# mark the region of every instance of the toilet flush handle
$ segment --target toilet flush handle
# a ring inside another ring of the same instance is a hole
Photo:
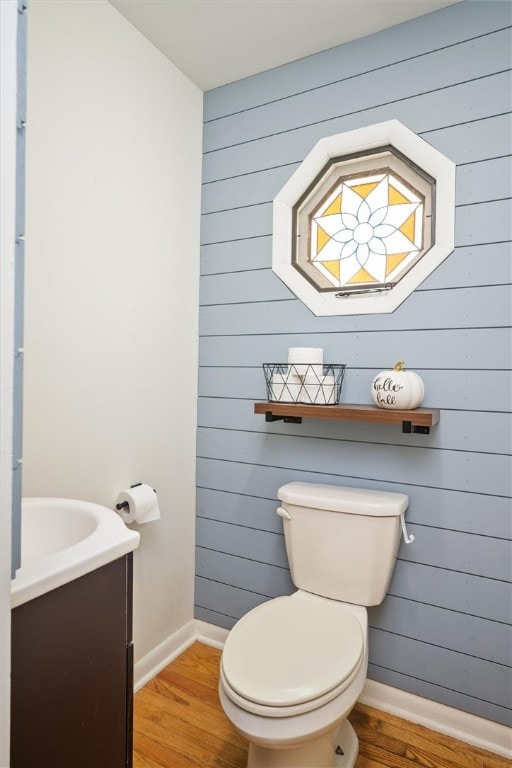
[[[287,520],[291,520],[292,519],[290,513],[285,509],[281,507],[278,507],[276,511],[278,515],[279,516]]]
[[[404,515],[403,514],[400,516],[401,522],[402,531],[405,543],[408,544],[412,543],[415,539],[414,535],[409,535],[407,531]]]

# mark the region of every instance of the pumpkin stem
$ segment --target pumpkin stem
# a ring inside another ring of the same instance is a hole
[[[402,361],[398,361],[395,365],[393,369],[395,371],[401,371],[405,368],[404,367],[405,364],[403,360]]]

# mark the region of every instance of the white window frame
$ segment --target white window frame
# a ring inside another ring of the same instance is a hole
[[[453,251],[455,220],[455,164],[432,146],[397,120],[392,120],[321,139],[314,147],[275,198],[273,205],[272,269],[301,301],[317,316],[349,315],[393,312],[442,262]],[[433,242],[430,248],[406,275],[389,290],[351,294],[343,297],[337,296],[341,291],[320,291],[292,265],[293,210],[298,201],[332,159],[347,154],[369,151],[391,145],[435,180],[435,217],[433,231]]]

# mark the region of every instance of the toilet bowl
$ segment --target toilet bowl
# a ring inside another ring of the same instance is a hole
[[[298,589],[293,595],[275,598],[256,607],[237,622],[228,636],[222,653],[219,686],[220,700],[226,715],[238,731],[249,741],[248,768],[354,768],[359,746],[356,735],[347,719],[365,684],[368,663],[367,606],[379,604],[386,594],[394,567],[400,536],[400,519],[408,505],[408,497],[402,494],[295,482],[279,488],[278,497],[283,505],[276,511],[284,519],[284,533],[292,580]]]
[[[248,766],[262,768],[352,768],[357,756],[357,740],[346,718],[353,707],[365,683],[367,668],[367,612],[363,607],[340,603],[299,590],[290,597],[280,597],[263,604],[242,618],[228,636],[222,655],[219,690],[222,705],[228,718],[250,743]]]

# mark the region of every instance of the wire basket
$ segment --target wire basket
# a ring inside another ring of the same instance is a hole
[[[266,384],[268,401],[311,404],[316,405],[334,405],[339,403],[346,365],[342,364],[317,364],[299,363],[295,364],[281,363],[264,363],[263,367]]]

